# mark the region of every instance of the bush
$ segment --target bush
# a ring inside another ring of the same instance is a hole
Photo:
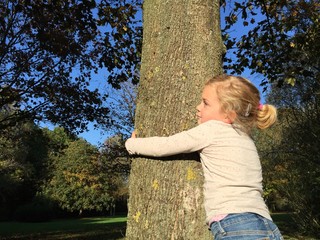
[[[5,221],[9,220],[12,214],[12,210],[9,208],[4,206],[0,206],[0,221]]]
[[[39,222],[48,221],[54,218],[55,218],[55,208],[53,203],[47,200],[43,199],[35,199],[33,202],[23,205],[17,208],[14,214],[14,220],[18,221],[27,222]]]

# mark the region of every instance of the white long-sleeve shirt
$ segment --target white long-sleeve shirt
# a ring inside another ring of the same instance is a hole
[[[191,129],[168,137],[131,138],[126,141],[126,148],[129,153],[133,154],[157,157],[163,157],[182,153],[199,152],[205,178],[204,189],[205,207],[207,224],[216,216],[234,213],[240,213],[249,212],[256,213],[269,219],[271,219],[268,209],[262,197],[262,174],[260,161],[255,144],[251,138],[246,134],[235,128],[231,125],[219,121],[211,120]]]

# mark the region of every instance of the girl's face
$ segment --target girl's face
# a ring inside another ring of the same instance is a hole
[[[213,84],[212,85],[208,85],[204,87],[202,95],[202,99],[201,103],[197,106],[197,112],[198,124],[200,124],[206,122],[210,120],[214,120],[221,121],[227,123],[231,123],[230,119],[229,119],[227,114],[221,109],[221,105],[216,92],[216,86],[217,85]]]

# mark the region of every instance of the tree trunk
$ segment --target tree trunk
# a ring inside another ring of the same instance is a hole
[[[143,5],[144,15],[144,25],[141,76],[137,102],[136,119],[135,123],[138,137],[157,136],[167,136],[196,126],[195,109],[201,98],[201,91],[208,77],[222,73],[221,60],[224,49],[221,37],[219,7],[219,0],[178,0],[174,1],[154,0],[145,0]],[[139,158],[133,159],[130,177],[127,232],[127,239],[159,239],[163,240],[172,239],[212,239],[205,222],[205,214],[203,204],[203,177],[202,170],[197,154],[191,154],[163,159],[155,159]]]

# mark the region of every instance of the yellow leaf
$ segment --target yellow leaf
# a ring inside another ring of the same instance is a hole
[[[294,86],[296,81],[296,79],[292,77],[287,78],[285,79],[287,83],[291,85],[292,86]]]
[[[139,210],[133,217],[136,222],[139,222],[139,220],[141,213]]]
[[[197,179],[196,178],[196,173],[192,170],[194,169],[192,169],[189,167],[188,166],[187,173],[187,180],[189,181]]]
[[[152,186],[156,191],[159,187],[159,182],[156,180],[154,180]]]

